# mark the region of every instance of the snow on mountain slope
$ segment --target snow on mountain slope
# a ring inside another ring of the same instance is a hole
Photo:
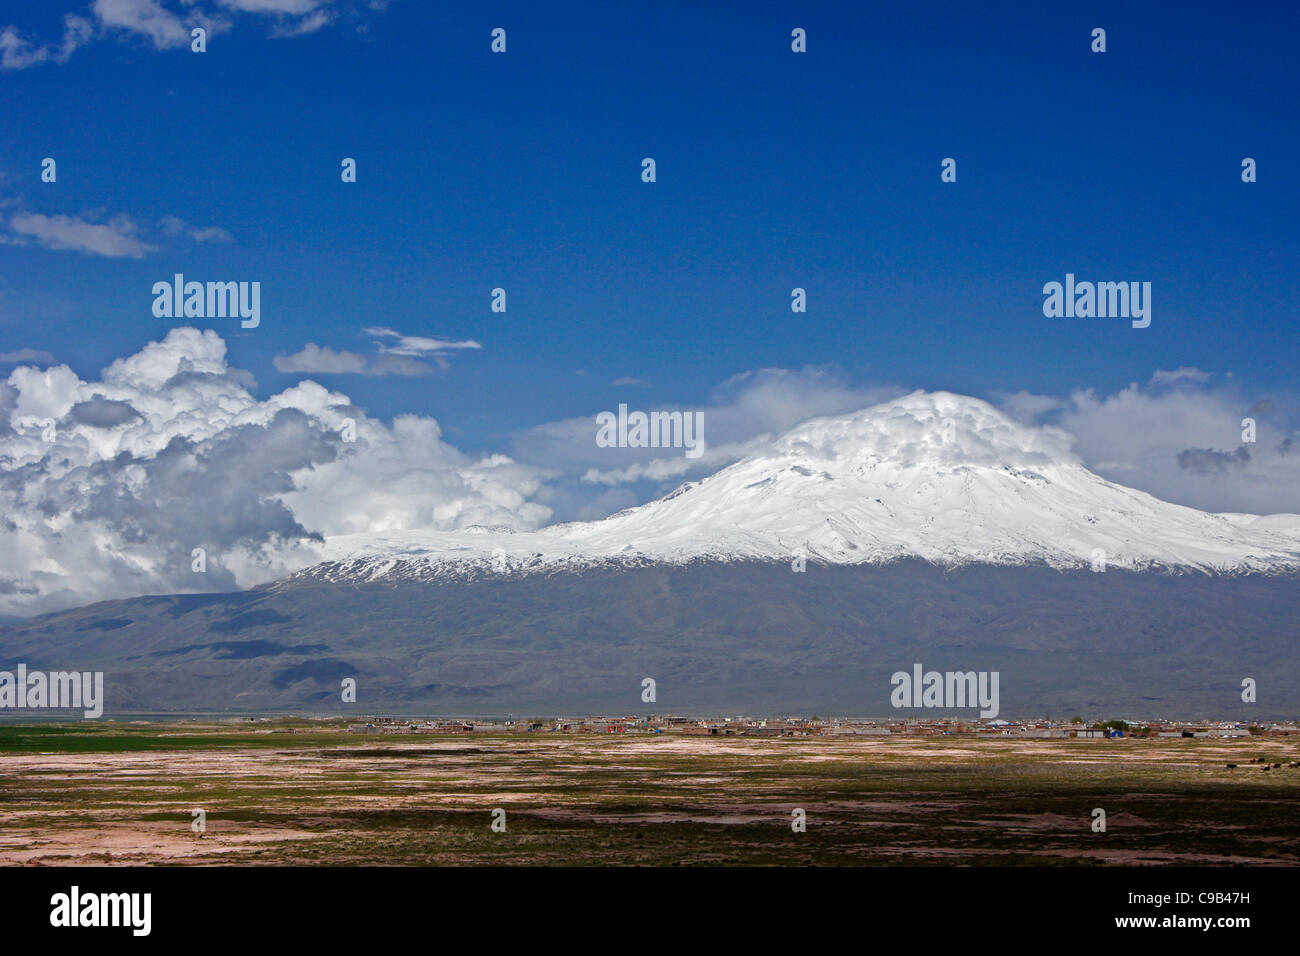
[[[861,564],[916,557],[938,564],[1047,564],[1058,568],[1088,566],[1100,555],[1108,566],[1184,568],[1212,571],[1300,571],[1300,515],[1216,515],[1169,503],[1103,479],[1087,470],[1069,451],[1070,437],[1059,429],[1023,427],[982,400],[945,393],[918,392],[856,413],[808,421],[775,440],[770,448],[652,502],[597,521],[559,525],[531,532],[476,528],[453,532],[346,536],[329,540],[325,561],[294,576],[329,580],[430,579],[454,575],[585,566],[596,563],[680,563],[695,560],[791,560],[800,549],[812,563]]]

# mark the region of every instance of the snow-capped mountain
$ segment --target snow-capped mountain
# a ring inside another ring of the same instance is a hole
[[[852,414],[810,420],[779,437],[766,449],[655,501],[593,522],[572,523],[526,532],[477,527],[453,532],[412,532],[342,536],[328,541],[324,560],[294,577],[333,581],[430,580],[498,572],[580,569],[595,565],[681,564],[696,561],[790,561],[801,551],[809,562],[839,565],[878,564],[916,557],[942,566],[1043,564],[1058,568],[1089,566],[1101,558],[1109,567],[1191,569],[1209,572],[1293,571],[1300,567],[1300,515],[1211,514],[1170,503],[1106,480],[1086,469],[1070,451],[1070,437],[1059,429],[1022,426],[982,400],[946,393],[917,392]]]
[[[654,502],[601,520],[515,533],[502,529],[330,539],[327,560],[279,582],[239,592],[158,596],[108,601],[0,627],[0,657],[32,661],[58,646],[65,659],[113,674],[112,706],[121,712],[338,709],[340,679],[356,678],[370,713],[634,712],[647,674],[657,679],[660,707],[757,712],[810,709],[869,714],[891,713],[891,674],[921,662],[941,670],[997,670],[1006,715],[1115,712],[1176,716],[1292,717],[1300,706],[1300,663],[1294,645],[1300,577],[1300,516],[1213,515],[1166,503],[1094,476],[1069,453],[1069,436],[1055,430],[1023,428],[983,402],[951,395],[918,393],[852,415],[808,421],[750,457]],[[1197,573],[1089,573],[1096,549],[1112,567],[1190,569]],[[1243,677],[1261,677],[1260,710],[1241,699]],[[806,573],[791,573],[796,549],[807,551]]]

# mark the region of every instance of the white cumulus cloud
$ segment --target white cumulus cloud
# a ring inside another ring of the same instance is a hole
[[[227,363],[225,342],[213,331],[181,328],[104,368],[97,380],[86,381],[67,366],[14,368],[0,389],[0,614],[25,614],[137,594],[232,589],[275,579],[318,560],[322,543],[332,535],[383,530],[449,530],[479,524],[531,529],[548,521],[551,510],[539,502],[540,473],[501,455],[469,456],[444,441],[437,421],[416,415],[401,416],[389,425],[369,417],[344,395],[308,380],[262,400],[254,395],[251,377]],[[206,552],[207,572],[191,570],[196,547]]]
[[[132,220],[125,216],[118,216],[104,224],[90,222],[84,219],[65,215],[48,216],[35,213],[19,212],[10,217],[10,229],[17,235],[30,238],[50,249],[74,251],[111,258],[140,258],[154,249],[135,235],[137,228]]]
[[[434,368],[425,360],[431,360],[444,369],[448,367],[445,351],[456,349],[480,349],[481,345],[473,340],[457,341],[404,335],[391,329],[373,327],[363,330],[375,340],[376,353],[366,354],[329,348],[308,342],[298,353],[275,355],[273,362],[278,371],[296,374],[355,374],[367,376],[416,376],[430,374]]]
[[[386,4],[373,2],[363,4],[355,0],[211,0],[207,3],[189,0],[95,0],[79,13],[65,14],[61,39],[39,40],[25,35],[14,25],[0,27],[0,70],[22,70],[44,64],[65,64],[75,51],[100,38],[143,39],[156,50],[176,50],[190,46],[194,27],[204,27],[209,37],[231,30],[240,19],[263,24],[271,37],[293,37],[314,33],[344,18],[361,22],[356,29],[365,31],[364,17],[384,12]]]

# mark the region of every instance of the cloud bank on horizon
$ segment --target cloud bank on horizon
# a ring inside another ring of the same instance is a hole
[[[0,613],[21,614],[146,593],[233,589],[275,579],[316,561],[326,537],[364,532],[457,530],[476,525],[530,530],[563,518],[595,519],[662,494],[684,479],[701,477],[769,446],[775,437],[808,418],[853,412],[904,394],[898,387],[850,386],[828,368],[766,369],[736,375],[716,388],[702,410],[709,440],[704,456],[689,460],[677,449],[597,447],[592,417],[545,423],[513,435],[509,454],[468,455],[449,444],[435,419],[407,413],[387,424],[369,417],[345,395],[307,379],[262,400],[250,374],[228,364],[226,342],[214,331],[183,327],[112,363],[91,381],[29,349],[2,357],[17,364],[0,386]],[[1104,477],[1204,511],[1295,512],[1300,463],[1286,425],[1295,409],[1278,399],[1246,401],[1231,382],[1194,368],[1155,372],[1150,382],[1105,397],[1083,389],[1058,397],[1021,392],[991,397],[1008,415],[1024,423],[1063,429],[1075,438],[1074,453]],[[371,329],[399,351],[432,351],[449,344]],[[1243,411],[1256,419],[1256,442],[1239,443]],[[196,584],[194,548],[205,552],[206,575]]]

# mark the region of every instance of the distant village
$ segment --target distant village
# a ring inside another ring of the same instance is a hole
[[[1026,720],[935,718],[868,719],[803,717],[762,718],[741,716],[707,719],[670,715],[563,718],[448,719],[424,720],[375,716],[348,726],[348,732],[362,734],[548,733],[626,735],[681,734],[691,736],[798,737],[817,736],[945,736],[1013,738],[1228,738],[1300,735],[1300,723],[1211,721],[1193,722],[1158,720],[1112,720],[1088,723],[1077,717],[1069,720],[1038,719]]]

